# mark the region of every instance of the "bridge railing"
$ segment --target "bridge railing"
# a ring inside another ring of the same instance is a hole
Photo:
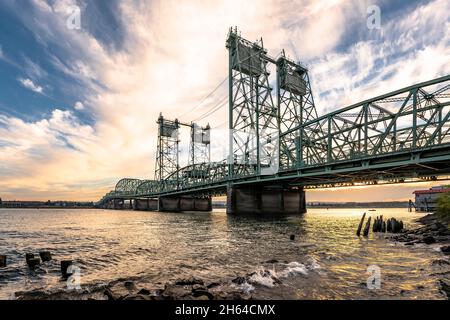
[[[371,157],[408,150],[412,151],[424,148],[431,148],[435,146],[450,143],[450,75],[441,78],[411,86],[388,94],[364,101],[348,107],[325,115],[290,130],[280,136],[296,134],[298,138],[293,149],[283,151],[294,153],[291,158],[300,159],[291,167],[282,167],[283,170],[308,166],[321,165],[340,161]]]

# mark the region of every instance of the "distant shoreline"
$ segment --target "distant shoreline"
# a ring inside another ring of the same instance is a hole
[[[392,208],[408,208],[408,202],[398,201],[400,202],[341,202],[325,203],[327,202],[307,203],[306,205],[307,209],[340,209],[338,208],[347,209],[354,208],[365,209],[369,208],[373,209]],[[9,206],[7,202],[3,202],[3,205],[0,205],[0,209],[98,209],[93,205],[87,205],[89,204],[81,205],[48,205],[44,203],[40,204],[30,204],[26,202],[21,203],[15,202],[15,206]],[[215,209],[226,209],[226,203],[222,202],[213,202],[212,206],[214,210]]]
[[[306,204],[306,209],[324,209],[328,208],[332,209],[341,208],[365,208],[363,209],[371,208],[375,209],[377,208],[381,209],[382,208],[403,208],[407,209],[409,203],[406,201],[391,201],[387,202],[328,202],[330,203],[324,202],[311,202]],[[226,208],[226,203],[213,203],[213,208]]]
[[[94,207],[75,207],[77,206],[71,207],[66,207],[60,206],[62,207],[52,206],[33,206],[15,207],[6,207],[0,206],[0,209],[97,209]]]

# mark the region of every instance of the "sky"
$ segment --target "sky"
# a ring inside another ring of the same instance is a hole
[[[2,0],[0,4],[0,195],[3,199],[98,200],[122,177],[153,179],[157,132],[156,119],[161,111],[166,117],[189,122],[198,118],[227,96],[227,54],[225,42],[229,27],[237,26],[244,37],[252,41],[263,37],[265,46],[274,57],[284,48],[288,56],[307,65],[317,110],[322,114],[374,96],[450,73],[450,2],[446,0],[422,1],[310,1],[266,0],[248,1],[227,0],[219,1],[137,1],[99,0],[95,1],[55,0]],[[410,199],[413,190],[431,187],[429,183],[350,189],[346,188],[308,191],[307,201],[373,201]],[[212,157],[219,161],[223,153],[224,122],[227,118],[226,106],[201,121],[212,125]],[[374,4],[380,9],[380,28],[367,28],[368,8]],[[202,99],[216,87],[215,93],[206,99]]]

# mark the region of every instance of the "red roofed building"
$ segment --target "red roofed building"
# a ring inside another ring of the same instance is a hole
[[[412,193],[415,195],[415,205],[416,211],[425,211],[423,212],[435,211],[437,203],[437,198],[441,193],[450,192],[450,187],[446,186],[438,186],[425,190],[417,190]]]

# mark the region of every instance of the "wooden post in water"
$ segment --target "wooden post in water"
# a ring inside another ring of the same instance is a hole
[[[33,253],[26,253],[25,258],[26,256],[26,262],[29,266],[30,262],[29,261],[35,257]]]
[[[367,237],[369,232],[371,221],[371,217],[369,217],[367,221],[366,225],[364,229],[363,236],[366,237]]]
[[[358,227],[357,232],[358,233],[356,233],[359,238],[361,231],[365,217],[366,213],[364,212]]]
[[[67,272],[70,265],[72,265],[72,260],[64,260],[60,262],[61,266],[61,269],[62,277],[66,279],[68,278],[70,274]]]
[[[6,267],[7,263],[7,259],[6,255],[0,255],[0,268]]]
[[[52,260],[51,253],[48,251],[41,251],[43,252],[39,252],[39,254],[41,258],[42,262],[46,262]]]

